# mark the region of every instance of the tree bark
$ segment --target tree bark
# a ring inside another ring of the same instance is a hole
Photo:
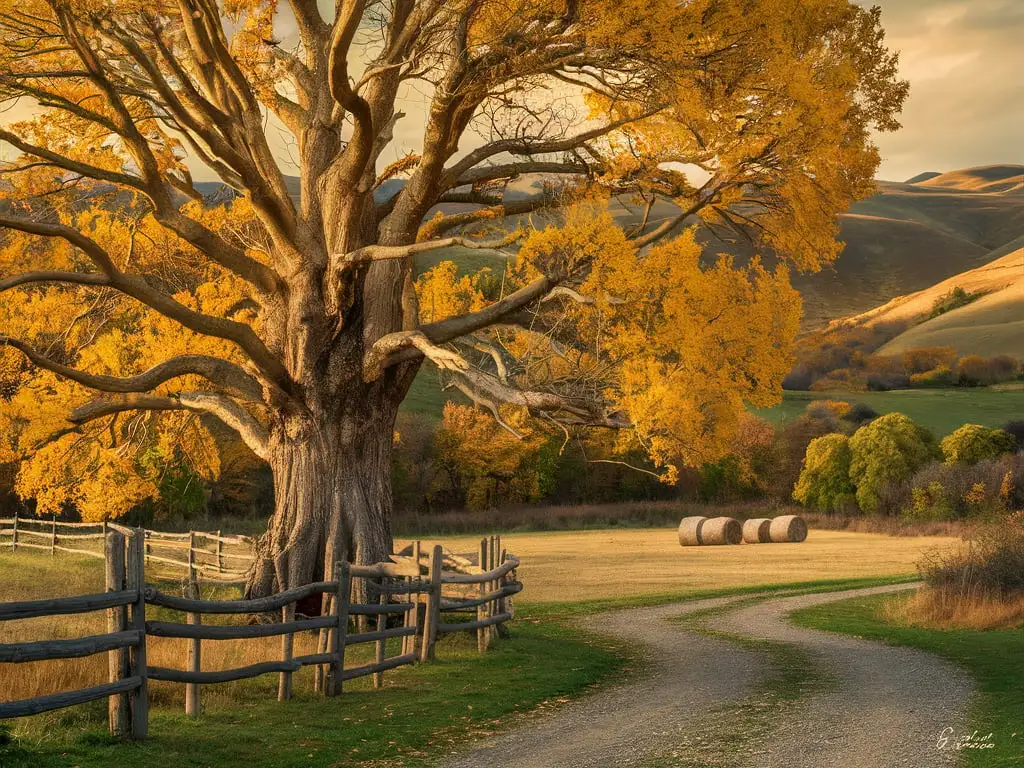
[[[256,559],[249,576],[245,597],[259,597],[318,580],[329,579],[338,560],[370,565],[387,559],[393,548],[390,516],[392,511],[391,460],[395,417],[415,370],[408,370],[401,375],[373,385],[365,385],[341,396],[337,409],[284,421],[272,431],[268,460],[274,479],[275,511],[256,547]]]

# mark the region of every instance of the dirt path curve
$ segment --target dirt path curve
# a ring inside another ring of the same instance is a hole
[[[967,704],[975,684],[961,668],[930,654],[910,648],[892,647],[857,638],[795,627],[785,619],[794,610],[869,592],[891,591],[895,588],[808,595],[770,600],[734,611],[708,622],[713,629],[795,645],[808,653],[815,666],[834,677],[834,683],[811,695],[792,716],[780,720],[771,740],[751,760],[750,765],[765,768],[893,768],[897,767],[932,768],[957,765],[957,752],[938,748],[940,734],[947,726],[963,733]]]
[[[480,766],[513,764],[518,768],[602,768],[652,765],[652,759],[675,745],[700,739],[713,719],[708,710],[744,700],[765,673],[765,658],[758,652],[672,624],[666,620],[709,608],[726,607],[742,598],[723,598],[607,613],[590,619],[587,628],[633,642],[642,628],[650,660],[647,673],[565,705],[555,713],[479,743],[445,763],[446,768],[476,768]],[[958,669],[928,654],[791,627],[782,620],[788,612],[807,605],[904,588],[897,586],[774,599],[749,607],[741,607],[712,621],[713,627],[738,634],[796,644],[808,651],[824,671],[837,677],[837,685],[795,708],[788,726],[779,730],[768,745],[753,745],[742,760],[753,768],[893,768],[898,765],[931,768],[952,764],[934,748],[940,729],[948,725],[960,728],[971,683]]]

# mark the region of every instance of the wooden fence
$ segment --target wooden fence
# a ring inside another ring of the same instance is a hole
[[[141,528],[145,535],[145,556],[147,563],[156,563],[173,571],[181,569],[185,577],[191,581],[199,577],[225,583],[233,583],[244,579],[253,559],[253,539],[245,536],[225,535],[220,532],[190,531],[186,533],[171,533]],[[52,555],[64,552],[99,558],[104,558],[103,544],[108,531],[114,530],[127,533],[133,530],[111,522],[81,523],[60,522],[55,517],[50,520],[15,516],[11,518],[0,519],[0,549],[9,547],[12,552],[22,548],[47,551]]]
[[[105,540],[106,592],[102,594],[14,603],[0,603],[0,621],[106,610],[108,634],[91,637],[0,645],[0,662],[23,662],[73,658],[108,652],[109,682],[90,688],[0,704],[0,718],[21,717],[108,697],[109,731],[118,737],[145,738],[148,727],[148,680],[182,683],[186,685],[185,710],[192,717],[200,714],[200,686],[277,673],[279,701],[292,696],[292,675],[306,665],[317,667],[313,685],[326,696],[340,695],[345,681],[370,675],[378,688],[387,670],[434,658],[436,642],[442,634],[475,630],[481,653],[491,644],[491,634],[512,618],[511,597],[523,588],[514,576],[520,560],[501,550],[499,537],[482,540],[477,566],[467,558],[446,554],[438,544],[425,554],[419,541],[412,545],[412,556],[394,556],[393,561],[367,566],[338,563],[331,581],[318,582],[259,599],[222,601],[199,599],[197,582],[189,581],[185,597],[166,594],[145,581],[147,532],[142,529],[108,530]],[[238,640],[281,636],[281,659],[228,670],[202,671],[202,640]],[[147,665],[146,646],[148,637],[189,639],[186,670]],[[280,612],[280,622],[246,625],[203,625],[202,616],[213,614],[267,614]],[[374,662],[346,669],[345,648],[364,643],[375,643]],[[319,631],[318,653],[295,657],[292,652],[296,632]],[[323,595],[324,616],[296,617],[296,602],[317,594]],[[146,604],[184,613],[185,622],[146,621]],[[372,595],[374,602],[352,603],[351,598],[355,579],[364,579],[364,588],[355,593]],[[477,614],[474,620],[445,624],[441,618],[466,611]],[[387,657],[387,640],[402,639],[400,654]],[[445,563],[463,560],[461,572],[444,570]]]

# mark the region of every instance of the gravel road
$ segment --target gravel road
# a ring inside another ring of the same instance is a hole
[[[935,748],[941,730],[949,725],[961,733],[972,682],[957,668],[929,654],[795,627],[785,622],[785,615],[798,608],[851,597],[908,588],[904,585],[767,600],[727,610],[739,598],[713,599],[607,613],[590,619],[587,628],[635,642],[641,628],[650,661],[644,674],[573,701],[553,713],[473,745],[448,760],[446,768],[476,768],[480,766],[513,764],[520,768],[598,768],[660,765],[659,756],[681,744],[698,745],[715,728],[714,709],[744,701],[766,673],[765,656],[723,639],[705,636],[666,620],[704,609],[725,607],[727,611],[710,620],[710,627],[739,635],[793,644],[804,650],[821,672],[834,678],[836,683],[811,694],[791,710],[766,744],[747,745],[732,757],[745,768],[934,768],[954,764],[954,753]]]

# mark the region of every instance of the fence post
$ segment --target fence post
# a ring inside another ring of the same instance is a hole
[[[500,537],[496,536],[491,536],[489,542],[489,566],[488,570],[494,570],[497,566],[497,562],[500,551]],[[492,644],[497,635],[497,628],[494,624],[488,627],[488,647]],[[490,601],[488,604],[488,617],[498,614],[498,605],[497,601]],[[491,580],[487,586],[489,591],[495,591],[498,586],[498,580]]]
[[[18,513],[15,509],[13,521],[12,540],[12,552],[16,552],[17,547],[18,527]]]
[[[200,687],[198,683],[186,683],[185,690],[185,711],[187,716],[198,717],[201,712]],[[189,640],[187,659],[187,665],[190,672],[201,672],[201,639],[194,638]],[[200,599],[201,595],[194,568],[190,562],[189,573],[189,580],[187,586],[187,596],[192,599]],[[186,620],[188,625],[200,625],[202,621],[201,614],[197,612],[188,612]],[[189,559],[192,560],[191,537],[190,539]]]
[[[140,632],[140,640],[131,653],[131,674],[141,678],[141,686],[130,694],[131,710],[132,739],[143,740],[148,732],[148,672],[146,658],[145,581],[145,531],[140,528],[134,528],[128,546],[127,571],[127,588],[138,591],[137,601],[130,606],[130,627]]]
[[[433,549],[428,572],[429,583],[423,633],[420,661],[425,661],[434,658],[435,654],[434,648],[437,630],[440,618],[441,578],[443,555],[442,547],[438,543]]]
[[[278,701],[284,701],[292,698],[292,672],[281,672],[279,676],[278,695]],[[281,636],[282,661],[291,661],[293,657],[294,634],[286,633]],[[291,603],[282,607],[282,623],[288,623],[294,620],[296,604]]]
[[[104,541],[105,569],[105,587],[107,592],[118,592],[125,589],[125,536],[121,533],[113,530]],[[130,736],[131,730],[129,696],[125,692],[108,698],[108,723],[110,732],[114,737],[124,738]],[[130,677],[129,656],[127,647],[108,651],[108,661],[109,683]],[[107,633],[121,632],[127,630],[127,606],[117,606],[107,610]]]
[[[57,541],[57,526],[56,515],[54,512],[52,519],[51,533],[50,550],[50,555],[52,558],[55,554],[55,549]]]
[[[219,528],[216,532],[217,539],[216,544],[217,570],[219,574],[223,572],[223,549],[222,532]]]
[[[379,639],[376,644],[376,648],[375,663],[382,664],[385,659],[386,649],[386,639]],[[388,577],[384,577],[381,581],[381,588],[378,602],[380,606],[386,606],[389,600],[389,592],[386,590],[389,583]],[[376,630],[380,632],[386,629],[387,621],[387,614],[381,613],[377,615]],[[373,684],[375,689],[381,688],[383,683],[383,672],[377,672],[373,674]]]
[[[481,538],[479,546],[479,565],[482,573],[486,573],[489,569],[489,553],[488,540],[485,538]],[[487,650],[489,643],[489,627],[478,627],[477,632],[478,653],[483,653]],[[485,619],[488,615],[487,603],[481,603],[477,608],[477,620]],[[481,598],[487,591],[488,584],[485,582],[479,582],[478,588]]]
[[[415,626],[418,619],[418,613],[419,593],[410,591],[407,599],[411,604],[412,607],[406,611],[404,622],[405,627]],[[414,653],[416,649],[416,634],[404,637],[402,651],[403,655],[410,653]],[[420,563],[420,540],[415,540],[412,544],[412,557],[418,568]],[[412,581],[419,581],[421,577],[418,571],[417,577],[410,577],[407,581],[411,590],[414,586]]]
[[[334,602],[334,613],[337,617],[337,626],[333,633],[333,646],[330,651],[334,656],[325,690],[326,694],[330,696],[341,695],[343,688],[342,674],[344,669],[345,650],[349,616],[349,603],[351,591],[349,563],[343,561],[336,564],[335,571],[335,577],[338,586]]]
[[[195,531],[191,530],[190,529],[188,543],[189,543],[187,556],[188,578],[190,584],[194,582],[196,578],[195,559]]]
[[[512,637],[510,631],[505,621],[496,625],[499,637],[504,638]],[[502,614],[506,613],[507,603],[507,598],[503,596],[497,601],[497,611]],[[503,589],[509,581],[509,575],[507,574],[500,578],[497,584],[497,589]],[[499,566],[505,564],[507,560],[507,552],[502,548],[500,555]],[[498,542],[500,546],[500,536]]]

